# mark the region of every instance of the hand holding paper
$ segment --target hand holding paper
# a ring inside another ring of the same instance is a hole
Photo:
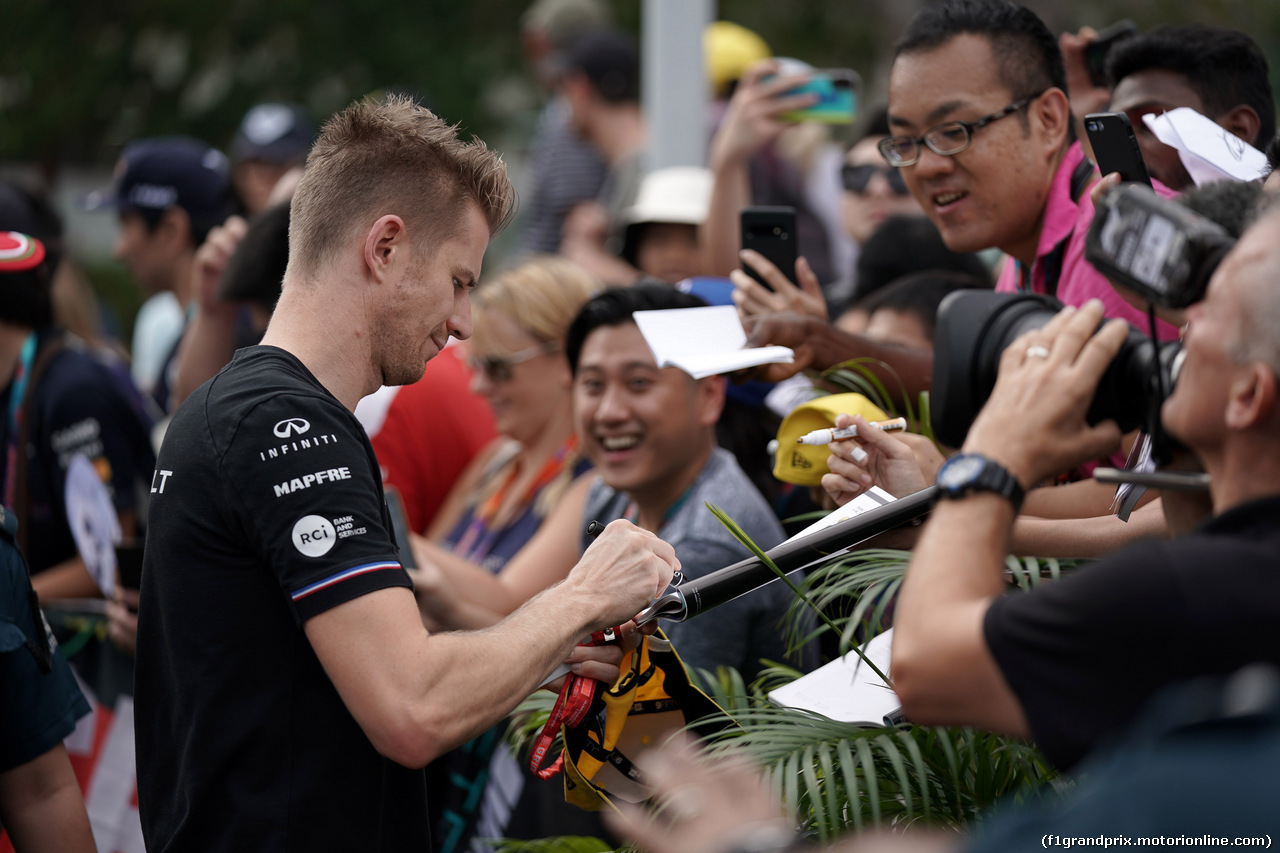
[[[709,306],[696,308],[638,311],[632,315],[660,367],[674,366],[682,369],[696,379],[769,363],[791,363],[795,354],[790,348],[778,346],[745,348],[746,336],[734,306]]]
[[[1178,150],[1183,165],[1198,186],[1221,180],[1249,181],[1261,178],[1267,167],[1266,157],[1263,153],[1208,118],[1190,108],[1183,107],[1171,110],[1161,115],[1149,114],[1142,119],[1161,142]]]

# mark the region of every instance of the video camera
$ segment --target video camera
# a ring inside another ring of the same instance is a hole
[[[1111,280],[1129,287],[1158,306],[1181,309],[1202,299],[1213,272],[1235,240],[1216,223],[1171,200],[1160,198],[1147,186],[1131,183],[1112,189],[1099,202],[1085,245],[1085,258]],[[982,291],[958,291],[948,296],[939,307],[935,336],[935,370],[932,395],[932,424],[935,437],[946,446],[961,447],[970,425],[994,387],[1001,353],[1019,334],[1045,325],[1063,306],[1049,297],[1024,294],[999,294]],[[1159,423],[1160,407],[1173,388],[1182,359],[1181,343],[1156,341],[1132,326],[1128,337],[1100,381],[1086,419],[1091,425],[1113,418],[1124,432],[1141,427],[1155,438],[1157,458],[1166,454],[1170,444]]]
[[[1159,197],[1150,187],[1128,182],[1107,193],[1098,203],[1095,216],[1086,239],[1085,258],[1108,278],[1133,290],[1156,305],[1171,308],[1184,308],[1203,299],[1210,277],[1222,258],[1235,242],[1225,229],[1177,202]]]

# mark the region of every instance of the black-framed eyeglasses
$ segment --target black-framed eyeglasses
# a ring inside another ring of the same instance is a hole
[[[846,163],[841,166],[841,175],[843,187],[846,191],[858,194],[865,192],[874,175],[879,174],[883,176],[894,194],[902,196],[907,195],[909,191],[900,173],[896,168],[871,164],[852,165]]]
[[[881,140],[878,144],[879,151],[890,165],[900,168],[913,165],[918,161],[921,143],[940,156],[952,156],[969,148],[974,133],[983,127],[1020,110],[1044,94],[1045,90],[1023,98],[991,114],[972,122],[952,121],[939,124],[927,130],[921,137],[893,136]]]
[[[467,362],[473,371],[483,373],[490,382],[496,384],[510,381],[513,377],[514,366],[541,356],[558,352],[561,348],[560,341],[550,341],[504,356],[488,356],[481,358],[468,357]]]

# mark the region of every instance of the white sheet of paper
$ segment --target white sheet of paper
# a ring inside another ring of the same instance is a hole
[[[882,725],[883,717],[901,708],[898,697],[884,681],[852,651],[842,657],[788,684],[771,691],[768,695],[773,702],[784,706],[815,712],[834,720],[863,725]],[[862,647],[865,655],[888,676],[891,656],[892,628],[879,634]]]
[[[785,347],[745,348],[746,336],[734,306],[709,306],[693,308],[639,311],[632,315],[660,367],[674,366],[684,370],[696,379],[769,363],[788,363],[794,361],[794,351]]]
[[[1161,115],[1150,114],[1143,116],[1143,120],[1161,142],[1178,150],[1180,159],[1197,186],[1222,180],[1248,181],[1260,178],[1267,167],[1266,157],[1262,152],[1195,110],[1185,107],[1171,110]]]
[[[823,518],[791,537],[788,542],[797,540],[827,528],[835,524],[897,500],[893,495],[876,486],[872,486],[870,489],[849,502],[833,511]]]

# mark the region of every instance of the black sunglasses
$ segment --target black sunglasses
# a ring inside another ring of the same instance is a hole
[[[903,196],[907,195],[909,191],[898,169],[893,167],[870,164],[855,165],[845,164],[841,166],[841,175],[843,187],[847,191],[859,194],[864,193],[874,175],[879,174],[883,176],[894,194]]]
[[[509,381],[513,378],[515,365],[523,363],[539,356],[554,353],[561,349],[560,341],[549,341],[505,356],[488,356],[481,358],[470,357],[466,360],[473,371],[483,373],[490,382],[496,384]]]

